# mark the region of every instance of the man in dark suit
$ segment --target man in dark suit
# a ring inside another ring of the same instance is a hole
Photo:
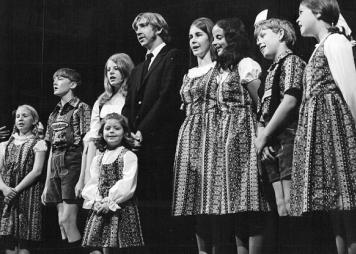
[[[170,206],[172,189],[173,176],[172,176],[174,156],[178,133],[183,117],[183,112],[179,110],[180,104],[180,98],[179,91],[186,68],[186,64],[182,52],[165,44],[169,42],[168,26],[164,18],[159,13],[140,13],[135,19],[132,25],[140,45],[147,49],[146,60],[135,67],[128,81],[128,93],[122,114],[128,118],[130,128],[135,139],[138,150],[139,168],[137,189],[136,193],[138,197],[145,242],[152,253],[166,253],[162,245],[170,241],[168,232],[171,228]]]

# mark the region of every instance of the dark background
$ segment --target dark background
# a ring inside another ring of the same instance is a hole
[[[129,54],[136,64],[143,60],[144,51],[137,42],[134,32],[131,27],[132,21],[139,12],[152,11],[161,13],[166,19],[170,26],[173,39],[172,44],[188,53],[188,32],[190,23],[196,18],[202,16],[210,17],[214,22],[222,18],[236,16],[242,18],[252,36],[254,18],[257,13],[268,7],[272,16],[284,17],[295,23],[297,17],[299,0],[200,0],[88,0],[38,0],[34,1],[2,0],[0,6],[0,124],[12,125],[11,112],[20,104],[27,103],[32,105],[39,111],[41,120],[45,123],[49,114],[58,100],[52,93],[52,76],[55,70],[62,67],[68,67],[76,69],[82,74],[83,84],[76,93],[86,102],[92,106],[97,97],[103,90],[103,69],[105,62],[110,55],[117,52],[124,52]],[[344,16],[353,30],[356,31],[356,5],[355,0],[340,0],[339,2]],[[312,39],[299,38],[297,45],[297,53],[305,59],[309,57],[314,43]],[[266,64],[261,58],[260,54],[256,50],[256,58],[265,68]]]
[[[131,27],[132,21],[139,12],[152,11],[161,13],[166,19],[170,27],[173,45],[189,53],[188,36],[189,26],[194,19],[203,16],[209,17],[214,21],[228,17],[238,17],[243,20],[251,36],[250,41],[254,43],[252,36],[254,19],[258,12],[266,8],[270,9],[270,16],[283,17],[295,23],[297,17],[299,4],[298,0],[163,0],[30,0],[26,1],[14,0],[1,0],[0,5],[0,125],[12,126],[13,122],[11,113],[20,104],[31,104],[39,111],[41,121],[45,124],[50,113],[60,98],[53,96],[52,85],[52,76],[55,70],[62,67],[68,67],[76,69],[82,74],[83,85],[75,91],[81,99],[92,105],[97,97],[103,90],[103,71],[105,62],[110,55],[120,52],[128,53],[136,64],[142,61],[145,52],[138,43],[134,32]],[[339,0],[342,13],[352,30],[356,31],[356,0]],[[47,226],[46,235],[48,243],[45,247],[50,249],[58,236],[56,216],[55,211],[48,209],[46,213]],[[313,222],[314,227],[325,235],[315,242],[319,246],[312,246],[317,249],[321,246],[333,252],[330,234],[330,229],[327,224],[325,231],[321,226],[326,221],[322,218]],[[298,37],[296,48],[296,53],[306,60],[310,56],[315,40]],[[264,61],[256,49],[255,58],[265,69],[268,63]],[[194,237],[190,243],[194,244],[193,251],[196,253]],[[320,235],[318,230],[314,235]],[[329,244],[324,243],[325,238]]]

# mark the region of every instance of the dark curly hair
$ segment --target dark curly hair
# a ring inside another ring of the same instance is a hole
[[[118,120],[122,127],[124,131],[124,133],[121,145],[129,149],[133,148],[133,143],[134,141],[131,135],[126,117],[123,116],[117,113],[111,113],[107,115],[101,120],[101,126],[98,133],[99,137],[99,138],[95,140],[95,144],[97,148],[100,152],[104,152],[107,148],[107,144],[105,140],[104,141],[103,133],[104,127],[106,123],[109,119],[114,119]]]
[[[238,18],[228,18],[217,21],[215,25],[222,29],[224,32],[225,39],[227,43],[227,47],[223,51],[221,55],[217,57],[218,68],[219,67],[225,70],[228,69],[232,70],[239,63],[241,59],[250,55],[250,45],[244,23]]]

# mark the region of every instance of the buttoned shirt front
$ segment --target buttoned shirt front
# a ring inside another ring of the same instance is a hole
[[[148,68],[149,69],[154,60],[157,56],[164,46],[166,46],[166,44],[167,43],[163,42],[151,51],[152,50],[147,51],[146,56],[151,53],[153,55],[152,57],[149,65]]]
[[[56,106],[54,110],[50,115],[48,121],[45,139],[46,141],[50,142],[53,150],[60,149],[65,149],[69,146],[81,146],[82,139],[86,132],[88,132],[90,127],[90,119],[91,111],[89,106],[81,101],[76,96],[68,102],[63,105],[60,101]],[[68,135],[69,132],[72,135]]]

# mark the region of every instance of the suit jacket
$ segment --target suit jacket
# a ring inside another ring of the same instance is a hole
[[[183,112],[179,110],[181,102],[179,92],[182,82],[183,76],[186,71],[186,62],[182,52],[176,49],[172,49],[165,45],[151,64],[150,68],[144,77],[142,77],[143,67],[143,62],[137,65],[133,70],[128,81],[128,92],[122,114],[128,118],[131,131],[135,132],[138,130],[142,133],[143,139],[143,143],[146,147],[147,144],[154,145],[170,144],[175,146],[178,131],[183,118]]]

